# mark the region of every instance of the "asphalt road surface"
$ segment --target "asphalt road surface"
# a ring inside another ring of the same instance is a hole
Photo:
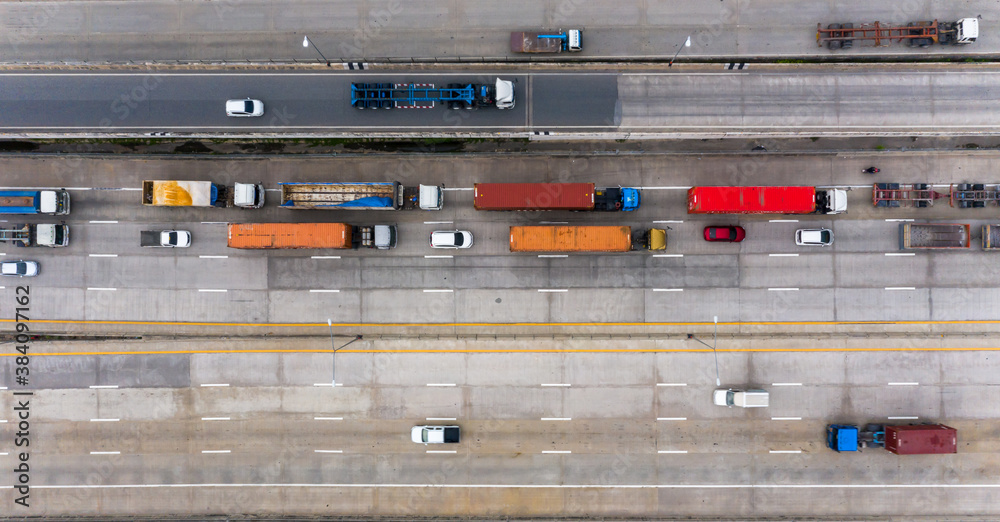
[[[0,75],[5,88],[0,93],[0,131],[10,136],[96,135],[167,136],[411,136],[419,134],[497,136],[532,136],[543,131],[565,136],[627,137],[632,136],[671,137],[773,136],[958,135],[997,133],[999,91],[997,71],[977,67],[943,70],[885,69],[866,71],[785,67],[767,70],[642,73],[519,73],[479,71],[430,75],[264,72],[158,73],[8,73]],[[358,110],[349,106],[350,84],[355,81],[442,84],[457,82],[492,83],[497,76],[516,81],[516,108],[509,110],[484,109],[452,111],[440,106],[422,109]],[[265,116],[257,118],[227,118],[223,109],[226,98],[256,97],[265,103]]]

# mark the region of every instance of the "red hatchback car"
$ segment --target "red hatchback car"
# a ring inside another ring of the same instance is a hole
[[[704,228],[704,237],[706,241],[715,242],[740,242],[744,240],[746,234],[744,229],[739,226],[732,226],[714,227],[710,226]]]

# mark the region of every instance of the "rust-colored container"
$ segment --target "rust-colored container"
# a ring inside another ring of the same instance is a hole
[[[947,426],[939,424],[935,425],[917,425],[885,426],[885,449],[898,455],[915,454],[944,454],[957,453],[957,430]]]
[[[626,226],[511,226],[510,231],[510,252],[629,252],[632,247],[631,227]]]
[[[344,249],[351,248],[351,239],[352,229],[351,225],[339,223],[253,223],[249,224],[228,224],[228,246],[232,248],[251,249],[302,249],[306,248],[325,249]]]
[[[595,205],[594,201],[595,185],[591,183],[475,183],[474,207],[478,210],[505,210],[509,211],[546,210],[569,210],[582,211],[593,210]]]

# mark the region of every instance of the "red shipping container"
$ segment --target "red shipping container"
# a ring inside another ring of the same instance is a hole
[[[813,213],[816,209],[815,187],[779,186],[772,187],[694,187],[688,190],[688,213],[695,214],[804,214]]]
[[[594,200],[595,185],[591,183],[475,183],[474,207],[478,210],[573,210],[582,211],[593,210],[595,205]]]
[[[937,424],[939,425],[919,425],[885,426],[885,448],[890,452],[901,455],[914,454],[942,454],[957,453],[957,430],[948,426]]]

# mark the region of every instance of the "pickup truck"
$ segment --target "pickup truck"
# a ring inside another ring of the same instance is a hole
[[[191,234],[189,231],[177,230],[153,230],[149,231],[140,231],[140,245],[143,247],[189,247],[191,243]]]
[[[413,442],[426,444],[435,443],[458,443],[460,438],[460,428],[457,426],[428,426],[414,426],[411,430],[411,438]]]

